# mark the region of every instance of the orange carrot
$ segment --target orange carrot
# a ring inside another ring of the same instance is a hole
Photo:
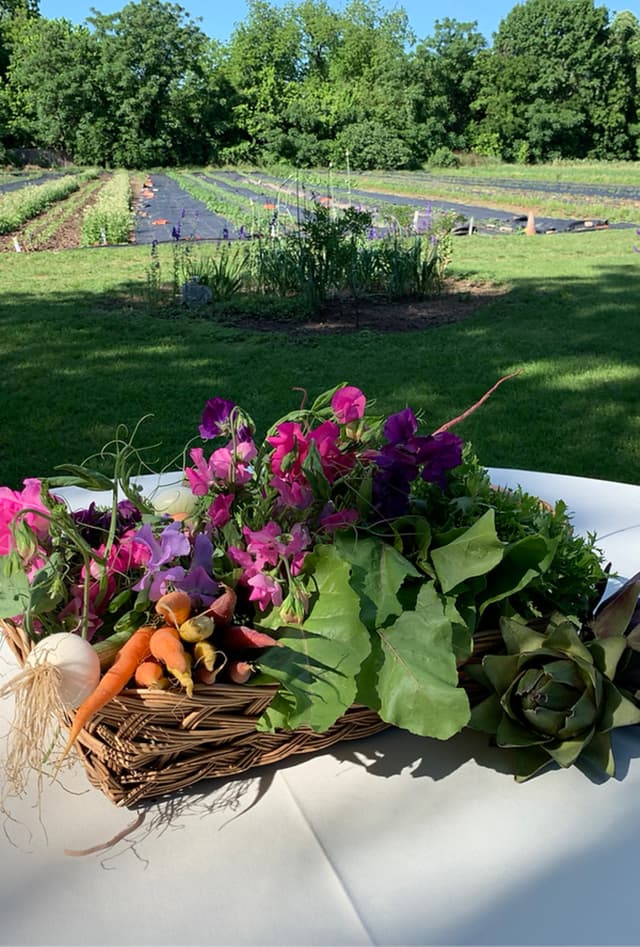
[[[134,674],[134,680],[139,687],[151,689],[163,689],[167,687],[169,682],[165,675],[163,666],[157,661],[152,658],[148,658],[138,665]]]
[[[155,607],[157,614],[161,616],[176,627],[178,627],[185,622],[190,617],[192,605],[190,597],[185,591],[176,589],[163,595],[156,603]]]
[[[164,664],[169,672],[180,682],[187,692],[188,696],[192,696],[193,684],[190,671],[191,666],[190,657],[185,651],[177,629],[167,625],[157,629],[150,642],[150,650],[153,657],[158,661]]]
[[[120,649],[113,664],[101,678],[96,688],[77,709],[74,715],[68,741],[62,754],[61,760],[65,758],[81,731],[95,714],[100,710],[113,698],[122,691],[134,674],[137,667],[150,653],[150,643],[155,632],[153,626],[140,626]]]

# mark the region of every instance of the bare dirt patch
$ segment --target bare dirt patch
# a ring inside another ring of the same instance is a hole
[[[234,316],[227,321],[235,327],[242,327],[255,331],[297,333],[320,335],[355,332],[365,330],[380,332],[396,332],[419,331],[461,321],[468,318],[484,306],[507,293],[508,287],[471,280],[448,279],[441,295],[423,299],[359,301],[344,299],[334,301],[326,305],[320,313],[306,319],[286,319],[282,320],[248,316]]]

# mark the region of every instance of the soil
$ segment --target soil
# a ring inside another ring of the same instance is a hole
[[[357,305],[352,300],[344,299],[330,303],[317,315],[304,319],[269,319],[264,317],[236,316],[228,320],[230,324],[255,331],[272,332],[277,331],[294,334],[322,335],[363,331],[390,332],[420,331],[464,320],[476,313],[479,309],[508,292],[507,287],[477,281],[448,279],[440,295],[425,299],[360,301]]]

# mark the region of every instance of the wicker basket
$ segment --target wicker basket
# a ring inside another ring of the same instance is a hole
[[[354,705],[326,732],[318,733],[308,729],[270,733],[257,732],[255,724],[274,696],[277,687],[225,684],[195,687],[192,697],[162,690],[127,689],[105,706],[81,732],[76,743],[90,782],[118,806],[131,806],[139,801],[180,790],[208,778],[231,776],[293,756],[321,751],[338,742],[361,739],[386,729],[389,725],[368,708]],[[23,630],[9,622],[0,621],[10,647],[22,666],[31,646]],[[476,641],[474,659],[496,645],[494,632],[481,641]],[[474,702],[474,686],[461,669],[460,680]],[[61,722],[69,727],[73,714]]]

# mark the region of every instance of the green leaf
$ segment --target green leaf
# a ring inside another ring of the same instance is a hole
[[[284,627],[278,637],[280,647],[269,648],[256,663],[261,670],[278,680],[297,700],[289,703],[287,712],[279,703],[278,709],[285,717],[287,726],[293,728],[306,725],[317,731],[326,730],[354,701],[356,694],[356,677],[371,648],[370,636],[359,617],[360,599],[349,583],[350,573],[349,565],[339,555],[334,546],[323,545],[317,547],[309,558],[317,588],[317,597],[308,617],[302,626]],[[260,720],[261,728],[269,728],[269,717],[264,715]]]
[[[482,661],[482,667],[491,685],[499,696],[503,695],[513,683],[518,671],[518,659],[517,655],[497,655],[489,654],[484,657]]]
[[[358,539],[349,534],[336,536],[335,546],[341,556],[352,565],[351,584],[360,597],[361,603],[360,618],[371,630],[386,623],[391,616],[399,616],[403,610],[398,597],[398,592],[407,577],[420,578],[420,574],[410,562],[391,545],[371,539]]]
[[[488,577],[488,587],[486,595],[479,604],[479,614],[483,613],[489,605],[502,600],[522,590],[547,569],[552,560],[560,539],[552,540],[540,535],[526,536],[506,548],[503,559]]]
[[[500,623],[500,629],[508,654],[512,655],[527,654],[539,650],[545,643],[545,637],[532,629],[522,622],[516,619],[501,616]]]
[[[552,744],[546,746],[545,750],[556,763],[564,769],[575,763],[583,751],[585,746],[592,738],[593,734],[593,730],[585,737],[567,740],[562,740],[556,747]]]
[[[505,547],[498,537],[495,528],[495,511],[490,509],[468,529],[444,546],[432,549],[431,556],[443,593],[448,592],[469,578],[486,574],[496,567],[503,557]]]
[[[380,698],[380,716],[387,722],[417,734],[446,740],[459,731],[469,722],[470,712],[468,699],[464,689],[458,687],[458,675],[452,645],[451,623],[446,617],[442,603],[433,585],[428,583],[421,588],[414,612],[405,612],[390,626],[378,629],[384,659],[378,673],[378,691]]]
[[[14,556],[10,555],[0,556],[0,618],[11,618],[21,615],[27,610],[30,599],[30,587],[27,577],[17,564]]]
[[[40,615],[55,610],[64,597],[65,588],[60,575],[60,569],[63,564],[62,557],[55,553],[50,556],[49,561],[32,577],[30,589],[30,599],[29,606],[33,615]]]
[[[54,469],[67,471],[69,475],[47,478],[46,482],[48,487],[55,487],[78,486],[88,490],[101,491],[114,491],[114,483],[112,479],[97,471],[86,468],[80,465],[67,463],[58,466]]]

